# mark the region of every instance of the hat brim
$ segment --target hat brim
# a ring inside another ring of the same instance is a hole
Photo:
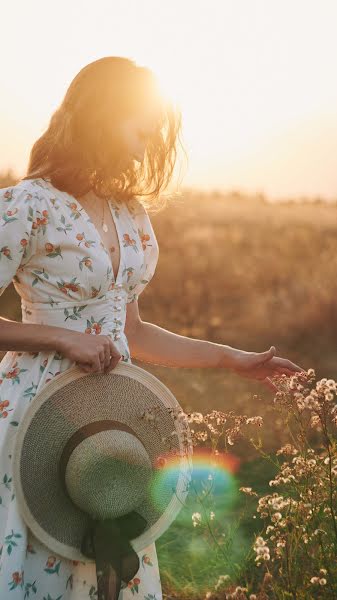
[[[87,374],[76,365],[56,376],[35,396],[23,417],[19,426],[13,452],[13,483],[18,503],[23,519],[36,537],[54,552],[69,559],[91,562],[95,561],[83,555],[80,549],[83,536],[89,523],[89,515],[76,506],[65,492],[58,474],[59,459],[67,440],[81,427],[93,421],[111,419],[125,423],[138,434],[154,466],[158,456],[166,456],[168,468],[154,471],[154,481],[153,494],[134,509],[148,521],[148,526],[140,536],[130,542],[137,553],[159,538],[168,528],[180,512],[188,493],[192,467],[192,446],[187,425],[173,416],[169,409],[181,409],[173,394],[159,379],[138,366],[119,363],[109,375]],[[139,416],[152,406],[161,413],[155,427]],[[170,450],[162,439],[162,435],[170,440]],[[178,434],[169,437],[174,430]]]

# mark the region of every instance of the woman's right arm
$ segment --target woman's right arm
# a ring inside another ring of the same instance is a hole
[[[122,356],[108,335],[94,335],[78,332],[60,327],[37,324],[29,324],[13,321],[0,317],[0,350],[24,352],[57,351],[77,364],[86,372],[101,372],[108,373],[117,365]]]
[[[46,351],[57,351],[77,364],[86,372],[108,372],[114,368],[120,359],[121,355],[109,336],[87,334],[64,328],[39,324],[23,323],[9,320],[0,316],[0,350],[9,351],[35,352]],[[24,266],[38,250],[36,230],[33,226],[37,219],[36,198],[26,186],[26,182],[22,181],[16,186],[11,186],[0,189],[0,296],[13,279],[19,268]]]
[[[64,328],[35,324],[27,324],[10,320],[0,316],[0,350],[5,351],[22,351],[30,352],[49,351],[56,350],[61,352],[62,340],[64,337],[64,332],[68,333]]]

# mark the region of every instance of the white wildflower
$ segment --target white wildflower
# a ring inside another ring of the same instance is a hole
[[[200,513],[198,512],[196,512],[192,514],[192,519],[193,525],[194,527],[200,524],[202,519],[202,517]]]

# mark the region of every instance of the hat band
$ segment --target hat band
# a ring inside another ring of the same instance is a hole
[[[100,420],[91,422],[80,428],[69,438],[64,448],[59,461],[59,474],[65,493],[69,496],[65,481],[65,475],[67,464],[72,453],[79,444],[89,437],[102,431],[111,430],[120,430],[133,434],[142,444],[142,441],[135,431],[127,425],[118,421],[112,420]]]

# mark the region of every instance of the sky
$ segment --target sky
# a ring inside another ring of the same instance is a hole
[[[167,94],[179,104],[183,118],[183,141],[190,161],[184,171],[183,185],[205,189],[235,189],[250,193],[263,193],[274,199],[299,196],[317,196],[337,200],[337,0],[143,0],[60,0],[51,4],[37,0],[12,0],[3,4],[0,43],[1,91],[0,98],[0,171],[11,167],[20,177],[25,172],[31,147],[46,128],[52,114],[60,104],[68,86],[80,69],[93,60],[109,55],[125,56],[154,71]]]

